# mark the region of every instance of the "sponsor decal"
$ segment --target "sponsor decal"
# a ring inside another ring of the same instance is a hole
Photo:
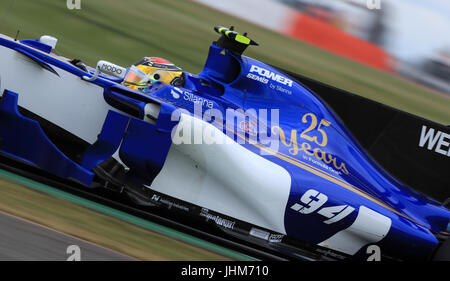
[[[270,83],[269,86],[270,88],[278,91],[282,93],[289,94],[287,95],[292,95],[292,91],[284,88],[282,86],[278,85],[277,85]]]
[[[448,157],[450,157],[450,135],[441,131],[436,130],[432,128],[427,128],[427,126],[423,125],[422,128],[419,143],[419,147],[425,148]]]
[[[345,259],[346,257],[335,252],[329,249],[325,249],[317,248],[316,251],[317,252],[325,256],[332,257],[339,259]]]
[[[103,64],[100,70],[107,73],[113,73],[119,76],[121,76],[123,73],[123,69],[122,69],[110,64]]]
[[[319,158],[315,155],[313,156],[303,155],[302,157],[303,159],[312,163],[337,175],[341,175],[342,173],[336,170],[331,166],[328,165],[324,163],[320,160],[317,159]]]
[[[281,142],[284,146],[289,147],[289,153],[292,155],[297,155],[299,151],[303,152],[305,155],[305,159],[313,160],[312,158],[306,156],[311,156],[328,165],[332,171],[337,170],[338,172],[342,172],[347,175],[349,174],[348,170],[344,162],[339,162],[336,157],[324,151],[321,147],[325,147],[328,143],[328,137],[325,128],[331,125],[329,121],[322,119],[319,123],[316,115],[312,113],[307,113],[302,118],[302,122],[308,124],[308,128],[299,134],[297,130],[292,129],[290,135],[290,140],[288,141],[284,130],[278,126],[273,126],[271,129],[273,135],[279,135]],[[322,136],[319,138],[309,133],[315,131],[316,131]],[[306,140],[299,145],[297,140],[298,138]],[[319,146],[320,147],[312,148],[311,142]]]
[[[293,81],[281,75],[266,69],[252,64],[249,72],[246,77],[260,82],[266,84],[268,84],[269,80],[271,80],[277,82],[286,86],[292,87],[293,83]],[[258,75],[254,74],[257,73]]]
[[[269,80],[263,77],[261,77],[251,73],[248,73],[246,77],[256,81],[258,81],[264,84],[266,84],[270,81]]]
[[[261,239],[266,240],[273,243],[277,243],[281,242],[284,236],[283,234],[279,234],[271,233],[267,231],[253,227],[252,227],[249,233],[249,234],[253,236]]]
[[[270,233],[266,231],[256,228],[251,228],[249,234],[253,236],[264,240],[268,240],[270,235]]]
[[[285,235],[279,234],[270,234],[268,241],[272,243],[277,243],[281,242],[284,236]]]
[[[108,75],[114,76],[122,79],[125,78],[126,69],[122,67],[106,61],[102,60],[100,60],[97,64],[97,66],[98,70]]]
[[[244,132],[248,133],[249,135],[256,136],[257,134],[257,123],[252,121],[248,122],[249,121],[241,121],[239,125],[239,128]]]
[[[183,211],[189,212],[189,207],[183,205],[170,200],[162,197],[158,195],[154,194],[153,195],[150,200],[166,205],[168,209],[171,209],[172,207]]]
[[[212,220],[218,225],[226,228],[233,229],[234,229],[235,221],[233,221],[226,219],[219,217],[221,216],[211,214],[209,213],[209,209],[203,208],[202,209],[200,213],[200,216],[204,217],[208,220]]]
[[[183,93],[184,99],[184,100],[189,101],[195,104],[199,104],[205,107],[212,109],[213,107],[213,102],[209,100],[198,96],[190,92],[186,91]]]
[[[171,90],[171,94],[173,98],[178,99],[180,98],[180,94],[173,90]]]

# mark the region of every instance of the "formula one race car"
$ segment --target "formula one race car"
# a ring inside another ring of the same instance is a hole
[[[197,75],[185,72],[165,59],[148,57],[128,68],[100,60],[95,69],[78,60],[71,60],[55,54],[56,38],[44,35],[38,40],[18,40],[0,35],[0,68],[1,90],[0,117],[0,151],[2,155],[33,166],[64,180],[70,179],[88,188],[104,188],[116,191],[141,205],[166,208],[215,225],[231,235],[265,243],[273,249],[307,257],[338,259],[449,259],[450,248],[449,229],[450,211],[447,206],[449,202],[450,172],[449,128],[272,66],[242,55],[246,48],[257,43],[232,28],[214,27],[221,37],[211,45],[203,71]]]

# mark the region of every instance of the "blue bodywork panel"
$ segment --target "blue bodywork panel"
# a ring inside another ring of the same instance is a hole
[[[104,124],[102,130],[95,143],[87,149],[83,156],[81,164],[84,167],[89,170],[91,170],[98,165],[113,155],[119,148],[126,130],[127,130],[130,119],[128,116],[119,113],[114,111],[109,111]]]
[[[0,137],[2,141],[0,145],[0,151],[13,156],[23,161],[30,163],[56,175],[62,178],[70,178],[86,185],[90,186],[92,182],[94,174],[90,171],[80,166],[65,156],[47,137],[37,121],[25,117],[20,114],[17,107],[18,94],[5,89],[0,106]]]

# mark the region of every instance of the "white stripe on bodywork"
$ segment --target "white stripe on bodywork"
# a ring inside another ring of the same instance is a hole
[[[329,248],[349,254],[354,255],[365,245],[379,242],[386,236],[390,229],[392,223],[391,219],[372,210],[364,206],[360,206],[357,218],[351,226],[337,233],[331,237],[320,243],[317,245]]]
[[[284,234],[286,233],[284,222],[285,209],[290,194],[291,182],[290,174],[282,167],[248,150],[230,138],[212,125],[202,120],[182,113],[175,135],[179,136],[181,131],[192,144],[180,143],[175,138],[162,169],[151,185],[151,189],[217,212]],[[201,140],[201,144],[195,144],[198,140]]]
[[[18,105],[30,111],[92,144],[97,140],[97,137],[101,130],[108,112],[111,109],[118,111],[105,102],[103,95],[104,88],[94,84],[84,81],[77,76],[57,67],[54,67],[59,76],[46,70],[27,57],[11,49],[0,46],[0,75],[1,79],[0,92],[1,97],[5,88],[18,94]]]

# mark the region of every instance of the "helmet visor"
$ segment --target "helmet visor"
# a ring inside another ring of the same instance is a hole
[[[131,66],[125,78],[123,83],[125,84],[139,86],[143,86],[147,84],[148,77],[146,73],[137,67],[133,65],[134,66]]]

